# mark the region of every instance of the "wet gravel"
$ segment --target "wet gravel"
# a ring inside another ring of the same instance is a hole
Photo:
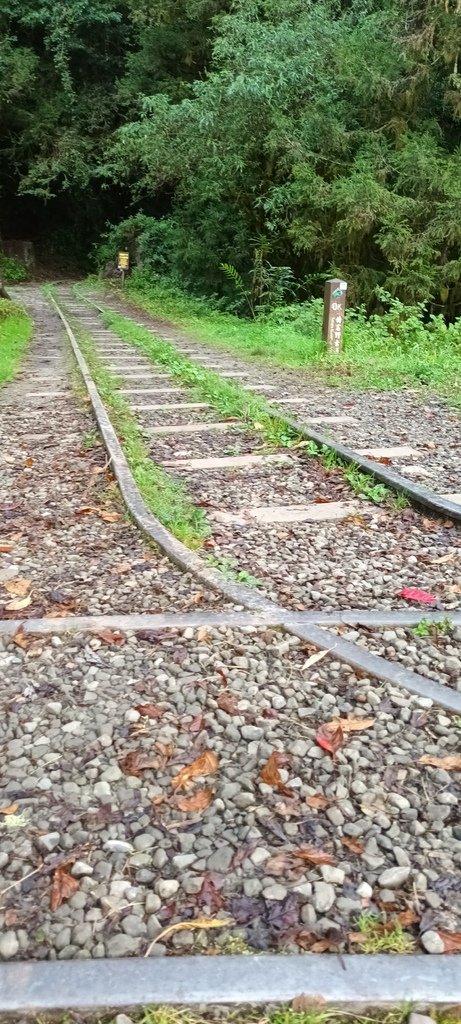
[[[413,924],[405,928],[412,948],[418,948],[418,929],[430,934],[461,929],[459,774],[417,763],[420,755],[452,753],[459,743],[459,725],[451,715],[418,698],[358,675],[329,657],[309,666],[310,648],[275,631],[221,629],[175,632],[146,641],[128,633],[125,643],[109,646],[96,637],[32,639],[27,650],[11,642],[0,645],[0,673],[2,700],[0,764],[5,770],[0,831],[0,955],[7,959],[65,959],[142,954],[164,927],[199,917],[232,917],[235,923],[220,931],[184,930],[154,945],[152,956],[216,950],[301,952],[328,935],[331,949],[362,949],[350,938],[364,909],[394,915],[411,910]],[[318,726],[335,718],[368,718],[368,728],[347,734],[334,759],[315,742]],[[175,790],[172,779],[205,750],[214,753],[218,763],[208,778],[194,778],[189,788]],[[52,881],[58,866],[75,881],[68,897],[51,910]],[[289,788],[282,793],[259,776],[273,752],[282,756],[281,783]],[[178,801],[206,790],[211,802],[204,811],[181,810]],[[127,754],[138,751],[153,759],[151,767],[131,775]],[[306,848],[333,861],[319,866],[293,856]],[[145,703],[156,706],[156,720],[141,714]]]

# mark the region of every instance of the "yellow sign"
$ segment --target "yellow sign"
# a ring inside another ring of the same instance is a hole
[[[129,269],[129,263],[130,261],[129,252],[125,251],[118,252],[118,270],[125,270]]]

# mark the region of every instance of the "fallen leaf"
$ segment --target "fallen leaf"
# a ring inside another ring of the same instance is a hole
[[[197,715],[192,719],[188,725],[188,731],[191,733],[197,733],[201,731],[205,728],[206,724],[206,720],[203,715]]]
[[[304,861],[317,865],[331,865],[335,864],[335,859],[329,854],[322,850],[308,847],[301,847],[301,848],[293,852],[293,856]]]
[[[321,748],[326,750],[334,755],[342,747],[344,740],[344,735],[338,720],[330,722],[324,723],[318,728],[315,739],[317,743]]]
[[[357,840],[352,838],[342,837],[341,842],[346,848],[350,850],[354,853],[360,856],[364,853],[365,849],[364,845]]]
[[[186,812],[195,812],[204,810],[209,806],[213,799],[213,791],[209,788],[199,790],[194,794],[188,797],[184,796],[177,796],[175,799],[175,803],[179,810]]]
[[[5,610],[10,611],[18,611],[28,607],[31,603],[32,598],[30,594],[25,597],[15,599],[9,602],[5,606]]]
[[[455,552],[451,552],[447,554],[438,558],[429,560],[429,564],[436,565],[445,564],[455,560],[457,556]]]
[[[333,726],[339,726],[344,734],[354,731],[362,731],[372,727],[375,723],[376,719],[372,718],[346,717],[348,718],[343,718],[332,720],[332,722],[326,724]]]
[[[114,631],[110,629],[96,629],[92,631],[92,635],[103,641],[105,643],[109,645],[117,645],[115,644],[123,645],[126,641],[126,637],[119,631]]]
[[[206,906],[209,912],[215,914],[219,912],[223,903],[223,898],[221,893],[225,880],[224,876],[212,871],[207,871],[204,876],[202,885],[196,900],[199,907]]]
[[[31,585],[32,580],[21,578],[19,578],[4,584],[4,589],[6,589],[9,593],[19,597],[22,597],[26,595]]]
[[[331,800],[325,796],[320,794],[314,794],[316,795],[308,796],[305,800],[306,805],[312,808],[317,809],[324,808],[330,805]]]
[[[164,710],[157,705],[150,703],[146,703],[135,706],[135,710],[141,715],[148,718],[153,719],[158,719],[164,716]]]
[[[29,457],[25,460],[25,467],[30,468],[33,466],[34,462],[33,458]]]
[[[14,548],[14,544],[10,543],[0,543],[0,553],[10,553],[13,549]]]
[[[325,1003],[325,998],[320,995],[308,996],[303,993],[293,999],[291,1005],[292,1010],[296,1013],[310,1012],[312,1009]],[[315,940],[318,937],[314,936]]]
[[[444,950],[446,953],[457,952],[461,951],[461,933],[457,933],[438,930],[438,934],[444,943]]]
[[[213,918],[197,918],[196,920],[180,922],[167,927],[157,934],[150,944],[144,956],[147,957],[155,944],[158,942],[163,942],[166,937],[181,930],[205,930],[233,926],[236,922],[230,918],[225,920]]]
[[[16,813],[18,809],[18,803],[14,803],[0,808],[0,814],[7,816],[12,815]]]
[[[198,630],[197,635],[197,641],[202,642],[208,639],[209,635],[209,634],[208,630],[204,627],[200,627]]]
[[[121,769],[125,774],[139,778],[143,771],[158,767],[158,758],[147,754],[142,748],[128,753],[123,757],[119,759],[119,765]]]
[[[23,649],[27,650],[33,640],[29,633],[27,636],[22,625],[21,624],[16,631],[13,636],[13,641],[15,644]]]
[[[398,596],[410,601],[418,603],[431,605],[437,603],[437,598],[426,591],[411,587],[409,588],[405,588],[398,592]]]
[[[280,790],[286,797],[293,797],[293,790],[282,782],[279,769],[287,766],[291,764],[291,759],[287,754],[277,751],[273,751],[265,765],[263,767],[259,775],[260,780],[266,784],[274,786]]]
[[[223,693],[219,695],[217,702],[219,708],[228,714],[237,716],[241,714],[241,712],[238,707],[237,701],[237,697],[231,693]]]
[[[92,506],[83,506],[77,510],[75,514],[80,516],[92,514],[98,514],[98,509]]]
[[[118,521],[121,517],[119,513],[102,510],[98,510],[98,515],[104,522],[111,523]]]
[[[420,922],[420,917],[413,908],[409,908],[406,910],[401,912],[397,915],[399,924],[403,927],[401,928],[409,927]]]
[[[126,573],[131,570],[131,563],[127,561],[121,563],[117,566],[113,567],[110,571],[111,574],[116,575],[121,575]]]
[[[69,900],[79,888],[79,881],[70,875],[64,866],[57,868],[54,872],[52,877],[50,899],[50,908],[52,912],[56,911],[61,905],[64,900]]]
[[[5,927],[9,928],[15,926],[18,922],[18,913],[14,908],[10,908],[5,911],[4,918]]]
[[[327,656],[330,653],[327,649],[322,651],[318,651],[312,654],[301,667],[301,672],[308,668],[315,664]]]
[[[184,787],[194,778],[200,776],[206,776],[212,774],[217,770],[219,763],[218,759],[214,752],[207,749],[189,765],[185,766],[172,781],[172,785],[175,790]]]
[[[165,743],[161,741],[157,741],[155,744],[155,749],[161,754],[163,758],[169,759],[174,756],[175,751],[175,747],[173,742]]]
[[[418,759],[418,763],[435,767],[447,770],[461,770],[461,755],[448,755],[444,757],[439,757],[431,755],[424,755]]]

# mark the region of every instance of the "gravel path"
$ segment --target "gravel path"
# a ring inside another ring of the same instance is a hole
[[[420,674],[425,675],[457,690],[461,690],[461,629],[450,623],[449,615],[439,627],[424,620],[424,615],[421,611],[421,623],[415,628],[391,628],[354,631],[348,632],[348,637],[374,653],[381,655],[391,661],[397,661]]]
[[[351,669],[327,657],[313,665],[306,646],[275,631],[218,629],[168,633],[149,642],[131,635],[115,646],[87,637],[33,641],[27,651],[11,642],[0,648],[2,705],[0,764],[8,768],[0,830],[0,955],[6,958],[64,959],[142,954],[163,928],[199,917],[234,919],[235,924],[220,930],[179,930],[153,946],[152,955],[210,950],[243,951],[268,949],[297,953],[323,941],[322,949],[362,951],[356,936],[363,911],[385,912],[393,923],[402,915],[409,948],[441,951],[440,932],[461,929],[459,775],[417,763],[422,754],[446,755],[455,751],[460,727],[450,715],[370,679],[358,678]],[[346,734],[334,760],[315,740],[319,726],[337,717],[369,720],[367,729]],[[206,750],[212,759],[209,775],[176,788],[172,780]],[[280,790],[259,777],[274,752],[280,759]],[[194,811],[198,793],[208,806]],[[150,768],[139,767],[141,754]]]
[[[3,441],[0,457],[0,544],[11,549],[0,554],[0,615],[17,619],[18,612],[7,607],[18,595],[8,590],[16,579],[30,581],[30,603],[19,610],[26,618],[48,614],[72,614],[175,610],[192,610],[199,606],[223,607],[220,596],[203,590],[192,577],[182,573],[144,541],[139,531],[128,521],[106,465],[106,456],[98,440],[93,419],[72,388],[78,379],[71,365],[67,340],[60,322],[36,288],[21,289],[21,299],[35,319],[36,330],[29,358],[18,381],[0,393],[0,430]]]
[[[263,593],[293,609],[330,608],[408,607],[407,602],[398,595],[402,589],[413,586],[432,591],[443,609],[460,607],[460,532],[452,523],[430,518],[408,508],[402,511],[377,506],[355,496],[344,482],[340,469],[325,470],[316,458],[306,456],[300,451],[289,453],[290,461],[282,465],[266,464],[243,469],[195,471],[174,465],[174,458],[235,455],[264,451],[257,434],[232,428],[228,433],[155,435],[150,450],[155,461],[170,460],[170,471],[182,479],[196,505],[204,507],[213,527],[212,557],[221,565],[230,562],[234,571],[248,572],[261,581]],[[354,500],[354,512],[335,522],[288,522],[256,523],[250,516],[254,506],[283,506],[348,501]],[[108,365],[125,362],[136,351],[110,331],[104,331],[103,349],[116,343],[118,356],[105,355]],[[73,313],[79,322],[100,327],[103,321],[74,300]],[[150,422],[148,410],[136,413],[146,430]],[[143,365],[155,374],[156,368],[144,358]],[[170,423],[168,408],[163,411],[163,423]],[[181,402],[192,393],[182,387]],[[189,419],[196,423],[195,410],[190,410]],[[237,514],[239,522],[228,521]]]
[[[389,391],[360,391],[326,385],[318,381],[310,370],[290,370],[272,366],[235,353],[230,349],[201,343],[177,329],[172,324],[155,318],[110,295],[106,301],[111,308],[130,316],[167,339],[189,350],[189,358],[240,371],[244,384],[264,382],[276,389],[266,394],[274,402],[278,394],[286,398],[302,397],[302,404],[287,405],[284,411],[301,421],[313,416],[347,415],[356,419],[354,424],[321,425],[325,433],[353,448],[409,445],[417,451],[417,457],[391,459],[390,464],[400,473],[438,493],[461,492],[461,443],[459,431],[460,415],[426,388]]]

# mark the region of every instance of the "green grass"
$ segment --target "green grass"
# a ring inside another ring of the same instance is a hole
[[[0,386],[14,379],[20,367],[26,349],[32,334],[33,325],[31,320],[19,306],[8,300],[0,299]]]
[[[360,946],[364,953],[382,953],[387,952],[399,954],[410,953],[414,950],[415,944],[414,940],[409,934],[405,933],[400,923],[396,920],[391,930],[383,932],[383,923],[381,918],[374,914],[365,912],[359,916],[358,929],[364,936]]]
[[[318,300],[284,306],[255,320],[246,320],[220,310],[210,301],[188,295],[165,279],[151,277],[136,270],[126,283],[125,298],[158,318],[167,319],[188,330],[201,341],[238,352],[247,357],[284,367],[311,368],[331,385],[349,388],[386,390],[403,386],[422,387],[429,386],[448,396],[453,403],[461,405],[461,320],[447,326],[441,317],[425,321],[422,307],[405,307],[396,300],[388,301],[385,315],[367,318],[363,309],[347,310],[343,351],[338,357],[328,354],[321,339],[322,301]],[[92,286],[102,288],[101,283],[93,279]]]
[[[318,1004],[304,1010],[296,1008],[296,1000],[293,1007],[283,1006],[276,1009],[260,1007],[252,1008],[220,1008],[202,1012],[186,1008],[165,1007],[145,1008],[128,1016],[136,1024],[214,1024],[218,1021],[227,1024],[407,1024],[412,1006],[405,1005],[393,1010],[375,1011],[360,1013],[332,1008]],[[439,1024],[461,1024],[460,1014],[455,1011],[445,1010],[441,1012],[431,1012],[431,1017]],[[110,1024],[115,1024],[115,1020],[105,1015],[99,1019]],[[80,1024],[86,1024],[85,1018],[79,1013]],[[46,1018],[42,1017],[34,1024],[44,1024]],[[69,1024],[69,1019],[61,1020],[60,1024]]]
[[[447,617],[437,622],[433,622],[425,618],[421,619],[417,626],[412,629],[414,635],[424,638],[431,637],[437,641],[438,636],[449,634],[453,628],[453,622]]]
[[[201,548],[210,531],[204,512],[193,505],[181,484],[171,479],[152,459],[144,440],[142,431],[128,404],[118,391],[120,381],[106,369],[96,353],[90,336],[75,323],[66,312],[85,358],[102,401],[109,412],[112,424],[117,432],[130,468],[147,507],[174,536],[193,549]],[[94,432],[89,432],[83,439],[84,446],[91,447],[95,441]]]

